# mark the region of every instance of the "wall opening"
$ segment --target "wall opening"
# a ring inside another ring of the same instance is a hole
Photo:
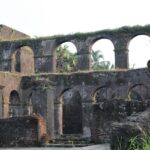
[[[115,65],[114,66],[115,62],[114,47],[113,43],[110,40],[106,39],[100,39],[93,43],[92,48],[91,46],[91,50],[92,68],[94,70],[107,70],[114,69]]]
[[[62,44],[57,47],[56,52],[56,59],[57,57],[56,62],[57,60],[56,65],[56,72],[73,72],[77,70],[76,66],[77,62],[77,58],[76,53],[77,55],[77,50],[74,44],[70,42],[66,42]]]
[[[141,101],[148,98],[148,89],[142,84],[137,84],[133,86],[128,90],[128,99],[131,100],[136,100]]]
[[[150,60],[150,37],[145,35],[139,35],[135,37],[130,41],[128,48],[129,50],[129,65],[131,69],[142,68],[146,67],[147,65],[148,60]]]
[[[26,74],[30,74],[34,73],[34,57],[33,52],[31,48],[27,46],[22,46],[24,47],[21,47],[14,52],[12,56],[12,66],[11,68],[12,72],[18,72]]]
[[[14,90],[14,92],[13,90],[10,94],[9,109],[9,116],[11,117],[20,116],[22,111],[21,107],[21,103],[18,92]]]
[[[102,86],[104,87],[100,87],[95,90],[93,97],[93,102],[96,103],[106,100],[110,100],[112,97],[112,89],[106,86]]]
[[[78,91],[76,91],[71,89],[69,90],[68,90],[62,94],[61,98],[62,104],[62,134],[82,134],[82,102],[81,97]]]

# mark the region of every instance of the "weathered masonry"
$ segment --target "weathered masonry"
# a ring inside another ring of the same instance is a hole
[[[116,68],[120,68],[127,69],[129,65],[128,60],[128,45],[131,39],[138,35],[150,35],[149,26],[142,27],[138,26],[136,27],[124,27],[117,30],[106,30],[90,33],[78,33],[73,35],[59,36],[48,37],[42,38],[32,39],[28,39],[13,41],[4,41],[0,43],[0,48],[1,60],[0,70],[3,71],[13,71],[14,69],[13,62],[15,58],[13,60],[13,56],[24,55],[25,55],[23,58],[20,56],[22,60],[20,65],[25,61],[25,56],[27,56],[32,57],[27,61],[31,60],[30,64],[35,66],[33,68],[35,72],[36,73],[45,72],[49,72],[51,73],[56,71],[56,48],[61,44],[65,42],[71,42],[76,46],[77,50],[77,60],[78,58],[77,66],[78,70],[90,70],[91,68],[91,62],[90,58],[91,48],[94,42],[100,39],[107,39],[111,40],[114,46],[115,60],[115,66]],[[20,66],[22,70],[23,73],[26,72],[26,66]],[[31,70],[28,72],[32,72]],[[17,61],[19,61],[18,58]]]
[[[20,40],[2,41],[0,43],[0,113],[0,117],[3,119],[17,117],[33,116],[37,115],[41,117],[45,122],[44,126],[46,126],[43,136],[45,136],[45,130],[51,138],[56,140],[72,138],[95,142],[99,143],[110,142],[110,138],[113,122],[120,122],[134,113],[144,111],[149,107],[150,93],[150,72],[149,67],[140,69],[128,70],[129,65],[128,58],[128,44],[132,38],[138,35],[146,35],[150,36],[150,26],[138,26],[134,27],[124,27],[114,30],[106,30],[90,33],[79,33],[72,35],[47,37],[43,38],[31,39],[29,38]],[[94,42],[103,38],[111,40],[114,45],[115,66],[116,70],[110,71],[99,71],[95,72],[91,71],[91,48]],[[56,71],[56,50],[59,45],[68,41],[73,43],[77,49],[77,72],[66,74],[55,73]],[[4,122],[1,120],[0,124]]]

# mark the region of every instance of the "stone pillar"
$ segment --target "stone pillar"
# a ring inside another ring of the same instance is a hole
[[[48,132],[52,139],[56,138],[55,137],[54,133],[55,129],[54,126],[55,128],[54,117],[54,88],[51,87],[51,89],[48,89],[47,92],[47,123],[48,127],[47,125]]]
[[[91,62],[90,53],[78,53],[77,56],[77,70],[90,70],[91,68]]]
[[[123,34],[119,36],[116,40],[114,44],[115,50],[114,49],[115,53],[115,66],[116,70],[117,68],[122,69],[127,69],[129,68],[129,64],[128,51],[128,45],[130,37],[127,36],[129,35],[125,35]]]
[[[36,56],[34,57],[35,67],[35,71],[36,73],[43,72],[48,72],[53,73],[51,72],[56,72],[56,67],[54,59],[55,59],[54,55],[46,55],[44,56]]]
[[[39,85],[42,87],[35,87],[35,88],[32,92],[32,99],[33,113],[38,114],[41,116],[47,121],[47,90],[43,88],[46,88],[41,86],[43,85]]]
[[[128,69],[129,67],[129,62],[128,53],[128,49],[122,49],[116,50],[115,48],[115,68],[118,69],[116,68],[123,69]]]
[[[86,40],[81,41],[83,40],[79,41],[74,41],[74,43],[76,46],[78,52],[77,55],[77,70],[90,70],[91,68],[91,59],[90,55],[91,56],[90,52],[89,47],[86,42]]]
[[[55,102],[54,105],[54,110],[55,124],[55,139],[59,139],[61,137],[62,133],[62,118],[63,120],[62,115],[62,103],[58,102]]]
[[[41,72],[47,72],[51,73],[56,72],[56,56],[55,51],[57,47],[56,40],[42,40],[39,47],[37,47],[37,49],[34,54],[35,70],[36,73]]]
[[[89,101],[85,100],[87,101],[82,103],[83,111],[82,109],[83,113],[83,117],[82,115],[83,119],[83,138],[86,138],[87,140],[91,140],[91,136],[92,124],[91,125],[92,121],[92,111],[93,113],[92,109],[93,111],[92,104],[91,100],[87,100]]]
[[[0,118],[4,117],[3,116],[3,102],[2,93],[2,89],[0,89]]]

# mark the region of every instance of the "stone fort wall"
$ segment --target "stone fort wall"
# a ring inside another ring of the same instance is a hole
[[[150,75],[149,68],[138,69],[132,70],[128,70],[129,65],[128,58],[128,44],[132,38],[138,35],[150,35],[150,26],[137,27],[124,27],[117,30],[106,30],[84,34],[79,33],[73,35],[59,36],[31,39],[4,41],[0,41],[0,84],[0,112],[1,118],[6,118],[20,116],[32,116],[33,114],[37,114],[43,117],[46,123],[47,132],[51,137],[53,139],[60,139],[69,137],[73,135],[76,137],[88,140],[93,140],[99,142],[106,142],[101,140],[104,136],[109,142],[109,133],[111,129],[111,123],[114,121],[120,121],[135,112],[132,110],[143,111],[149,106],[147,102],[150,98]],[[114,45],[115,61],[115,66],[116,70],[112,71],[99,71],[95,72],[91,71],[91,48],[94,42],[102,38],[110,39]],[[77,49],[77,68],[79,72],[67,74],[60,74],[56,73],[56,50],[59,45],[68,41],[73,43]],[[104,116],[108,117],[110,114],[114,114],[117,118],[110,117],[108,121]],[[137,101],[130,105],[133,107],[127,107],[131,101]],[[111,105],[115,104],[119,108],[114,109]],[[98,133],[98,138],[96,138],[96,133]],[[141,101],[144,106],[140,105]],[[124,114],[120,117],[120,113]]]

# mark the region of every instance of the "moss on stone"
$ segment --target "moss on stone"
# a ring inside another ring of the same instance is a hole
[[[81,33],[80,32],[73,34],[64,35],[60,34],[62,35],[57,35],[44,37],[28,38],[20,40],[4,40],[0,41],[0,42],[9,41],[20,42],[20,43],[24,41],[28,41],[29,39],[29,41],[40,40],[53,40],[55,39],[59,41],[60,40],[65,40],[63,41],[70,39],[68,40],[72,39],[77,38],[75,39],[85,40],[87,36],[93,36],[99,34],[110,34],[119,33],[117,34],[122,33],[136,33],[140,31],[150,31],[150,25],[148,24],[149,25],[142,26],[138,25],[132,26],[124,26],[119,28],[113,29],[106,29],[98,31],[93,32]]]

